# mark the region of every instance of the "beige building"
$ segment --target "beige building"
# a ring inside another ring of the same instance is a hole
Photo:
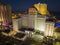
[[[46,17],[45,16],[37,15],[25,15],[23,16],[22,17],[22,26],[24,27],[31,28],[35,28],[33,29],[44,31],[45,29],[45,23]]]
[[[37,16],[35,20],[35,29],[38,30],[43,31],[44,33],[45,29],[45,26],[46,16],[38,15]]]
[[[14,30],[17,30],[21,28],[31,28],[31,29],[39,30],[44,32],[45,31],[45,20],[46,20],[46,17],[41,15],[22,15],[21,18],[18,19],[13,19],[14,21],[13,21],[13,27],[14,27]],[[17,23],[15,24],[15,23]],[[16,27],[17,26],[17,27]],[[16,29],[15,29],[16,28]]]
[[[35,21],[36,15],[26,15],[22,16],[22,26],[28,28],[34,28],[35,26]]]
[[[45,36],[53,36],[53,34],[55,29],[54,25],[55,27],[55,23],[53,22],[46,22],[45,29]]]
[[[55,29],[54,25],[55,27],[55,23],[50,21],[46,21],[46,16],[38,15],[22,15],[22,17],[18,19],[12,19],[14,20],[13,23],[13,27],[14,29],[12,30],[19,30],[21,28],[31,28],[35,30],[38,30],[44,32],[44,35],[47,36],[53,36],[53,34]]]

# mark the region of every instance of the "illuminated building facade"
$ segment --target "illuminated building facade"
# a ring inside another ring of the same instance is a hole
[[[34,6],[37,10],[39,14],[40,13],[42,15],[50,15],[48,9],[47,8],[47,4],[43,3],[37,3],[39,4],[34,4]]]
[[[35,21],[36,15],[25,15],[23,16],[22,17],[22,27],[30,28],[34,28]]]
[[[43,31],[44,33],[45,29],[45,23],[46,17],[41,15],[32,15],[26,14],[28,15],[22,15],[21,18],[15,19],[16,20],[12,19],[14,20],[13,23],[14,30],[20,30],[18,29],[25,28],[26,29],[27,28],[36,30]],[[16,24],[15,25],[15,23],[16,23]],[[16,28],[17,29],[15,29],[15,28]]]
[[[30,16],[31,15],[37,15],[38,13],[35,7],[30,7],[28,11],[30,12],[28,12]]]
[[[45,32],[45,26],[46,16],[38,15],[37,16],[35,20],[35,29],[37,30],[41,30],[39,31]]]
[[[13,26],[13,30],[18,31],[19,30],[19,26],[18,21],[21,21],[18,19],[14,19],[12,20]]]
[[[12,11],[11,13],[11,9],[10,5],[8,5],[0,3],[0,23],[1,21],[3,26],[7,26],[12,22],[11,15]]]
[[[55,27],[55,23],[53,22],[48,22],[50,21],[46,22],[45,29],[45,36],[53,36],[53,34],[55,29],[54,25]]]
[[[31,29],[38,30],[39,30],[39,31],[44,33],[44,36],[53,36],[53,35],[55,28],[55,23],[51,21],[46,21],[46,16],[38,15],[30,15],[26,14],[28,15],[22,15],[21,18],[16,19],[12,19],[14,20],[13,23],[13,27],[14,29],[12,30],[17,30],[17,31],[22,28],[24,28],[26,31],[29,27]]]
[[[23,15],[19,12],[17,13],[12,13],[12,19],[20,18],[21,15]]]

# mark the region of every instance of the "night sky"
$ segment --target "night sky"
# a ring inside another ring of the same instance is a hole
[[[0,0],[0,2],[7,3],[5,4],[10,4],[12,6],[12,10],[15,12],[16,11],[27,11],[27,9],[37,3],[46,3],[48,6],[48,10],[54,12],[60,12],[60,0]]]

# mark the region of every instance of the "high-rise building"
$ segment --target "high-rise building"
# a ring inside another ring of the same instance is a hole
[[[29,14],[22,16],[22,26],[25,27],[30,28],[34,28],[35,26],[35,21],[36,15],[27,15]]]
[[[45,30],[45,23],[46,17],[41,15],[32,15],[26,14],[28,15],[22,15],[21,18],[17,19],[13,19],[13,24],[14,30],[20,30],[18,29],[20,28],[24,28],[37,30],[44,32]],[[16,28],[17,29],[15,29],[15,28]]]
[[[55,28],[54,29],[55,23],[53,22],[48,21],[47,23],[46,21],[45,30],[45,36],[53,36],[53,35]]]
[[[0,3],[0,22],[1,22],[3,26],[7,26],[12,22],[11,13],[12,15],[11,6],[6,4]]]
[[[45,28],[46,16],[38,15],[37,16],[35,20],[35,29],[37,30],[41,30],[39,31],[45,32]]]
[[[19,29],[19,27],[21,27],[18,23],[19,20],[20,22],[19,18],[17,21],[17,19],[13,19],[12,21],[13,25],[13,30],[18,31]]]

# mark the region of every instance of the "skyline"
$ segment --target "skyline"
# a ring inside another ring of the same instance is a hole
[[[48,9],[49,11],[60,12],[60,8],[59,10],[60,6],[60,0],[56,1],[58,0],[0,0],[0,2],[2,2],[8,4],[12,6],[12,10],[15,11],[27,11],[27,9],[37,3],[46,3],[48,5]]]
[[[49,12],[52,14],[53,17],[53,15],[57,17],[56,18],[60,19],[60,0],[0,0],[0,2],[11,5],[12,9],[12,12],[27,12],[28,8],[32,7],[34,4],[41,3],[46,3],[48,7],[47,7]]]

